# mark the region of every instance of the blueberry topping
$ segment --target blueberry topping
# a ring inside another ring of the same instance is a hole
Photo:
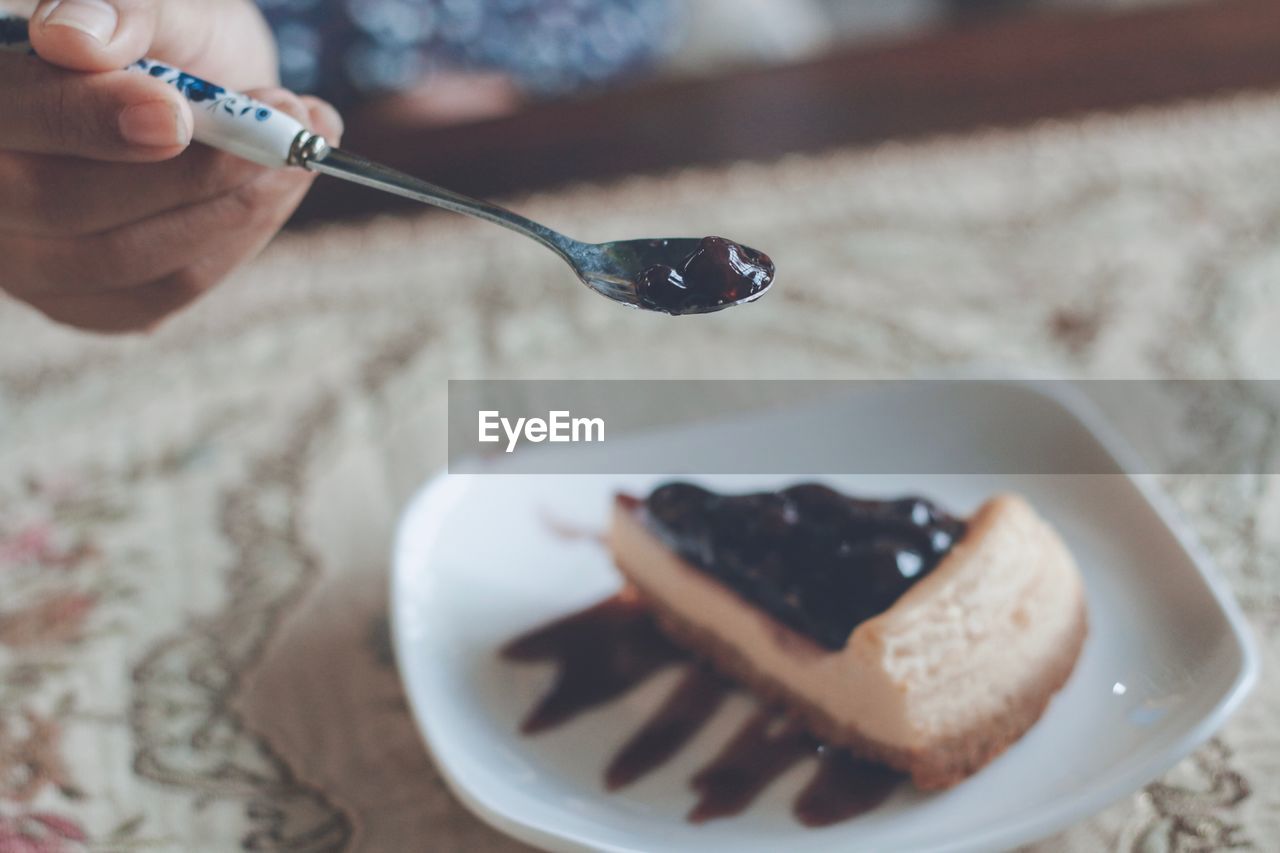
[[[684,559],[719,580],[785,624],[830,649],[842,649],[856,625],[885,611],[908,589],[936,567],[965,532],[965,523],[919,497],[883,501],[852,498],[819,484],[805,483],[777,492],[723,496],[689,483],[676,482],[657,487],[644,502],[643,516],[648,527]]]
[[[646,268],[636,279],[637,293],[643,306],[672,314],[696,313],[723,307],[756,295],[768,287],[774,276],[774,264],[765,254],[720,237],[710,236],[702,239],[697,248],[676,267],[657,265]]]

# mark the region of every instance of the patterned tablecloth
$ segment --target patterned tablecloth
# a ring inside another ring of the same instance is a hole
[[[572,283],[555,257],[500,230],[446,216],[386,220],[287,236],[206,302],[147,339],[99,339],[52,327],[17,304],[0,303],[0,850],[49,853],[65,850],[507,850],[519,847],[470,816],[446,791],[408,716],[387,642],[388,543],[399,506],[444,459],[446,377],[894,377],[971,363],[1077,377],[1279,377],[1280,365],[1280,96],[1265,93],[1173,109],[625,182],[521,201],[527,212],[585,238],[720,231],[771,250],[784,274],[778,291],[754,308],[681,322],[619,309]],[[1046,850],[1280,848],[1280,691],[1274,678],[1280,626],[1280,478],[1168,474],[1162,479],[1214,554],[1247,610],[1265,655],[1262,684],[1226,729],[1164,778],[1044,846]],[[1216,452],[1211,441],[1186,450],[1202,463]],[[1231,394],[1228,384],[1210,384],[1204,394]],[[1257,441],[1280,440],[1275,422]]]

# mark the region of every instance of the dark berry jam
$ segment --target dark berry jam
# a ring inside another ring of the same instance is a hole
[[[636,280],[637,292],[643,306],[671,314],[702,313],[732,304],[758,294],[768,287],[774,276],[775,266],[767,255],[720,237],[708,236],[701,240],[696,250],[675,267],[662,264],[651,266],[644,270]]]
[[[887,610],[906,590],[930,572],[965,533],[965,522],[945,513],[929,501],[914,496],[885,501],[850,498],[820,484],[800,484],[781,491],[742,495],[720,495],[691,484],[678,482],[660,486],[644,502],[644,519],[649,528],[684,559],[716,578],[787,625],[830,649],[842,649],[856,625]]]

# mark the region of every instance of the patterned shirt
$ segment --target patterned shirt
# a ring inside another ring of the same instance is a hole
[[[318,93],[341,105],[370,95],[412,87],[438,71],[485,71],[506,73],[528,94],[553,95],[605,83],[642,70],[670,48],[678,22],[679,0],[257,0],[278,38],[283,84],[296,91]]]

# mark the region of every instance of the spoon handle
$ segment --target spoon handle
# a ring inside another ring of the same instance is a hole
[[[293,163],[295,148],[311,135],[303,125],[292,117],[247,96],[206,81],[158,60],[143,58],[128,66],[127,71],[148,75],[174,87],[190,102],[194,119],[194,138],[200,142],[268,167],[279,167]],[[34,53],[29,42],[27,19],[15,16],[0,16],[0,52]]]
[[[571,264],[575,263],[572,252],[583,245],[545,226],[498,205],[467,196],[412,176],[338,148],[329,147],[316,137],[319,142],[307,141],[296,148],[295,163],[307,169],[455,212],[476,217],[512,230],[531,238],[558,253]]]

